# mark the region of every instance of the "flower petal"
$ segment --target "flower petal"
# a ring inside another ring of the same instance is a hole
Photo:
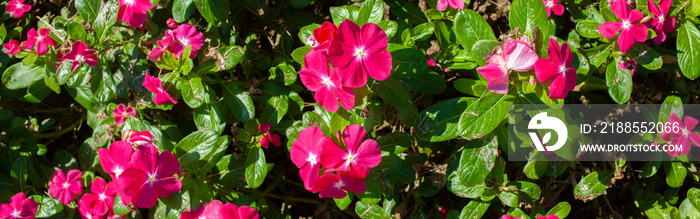
[[[547,58],[541,58],[536,62],[535,67],[535,75],[538,80],[542,83],[546,83],[559,76],[560,72],[560,66],[554,63],[554,62]]]
[[[345,146],[350,154],[357,154],[360,145],[365,138],[367,133],[365,129],[362,126],[354,124],[346,127],[343,132],[342,135],[343,142]]]
[[[380,50],[382,51],[375,52],[367,55],[363,60],[363,65],[365,69],[369,76],[377,80],[385,80],[390,76],[392,64],[392,58],[391,53],[385,50]]]
[[[142,208],[150,208],[154,206],[157,202],[158,198],[155,188],[151,184],[147,183],[145,183],[141,189],[132,197],[132,203],[135,207]]]
[[[380,163],[381,159],[381,150],[377,142],[371,139],[366,139],[360,146],[356,154],[355,160],[359,163],[370,168],[375,167]]]
[[[695,128],[698,123],[698,120],[690,116],[685,116],[683,121],[684,121],[685,128],[689,131],[691,131]]]
[[[612,2],[611,7],[611,9],[616,16],[621,19],[626,19],[629,13],[629,10],[627,2],[627,0],[612,0],[615,2]]]
[[[156,177],[159,178],[169,177],[172,176],[180,171],[180,164],[173,154],[169,151],[163,151],[159,156],[157,161],[155,170],[156,172]]]
[[[314,98],[322,107],[331,112],[335,112],[338,110],[339,104],[338,106],[338,101],[335,95],[331,89],[327,86],[321,86],[316,92],[314,96]]]
[[[153,186],[159,198],[160,197],[167,198],[170,194],[176,193],[180,191],[182,187],[181,181],[178,179],[174,177],[168,177],[164,178],[161,178],[157,180],[157,181],[153,183]]]
[[[506,68],[512,70],[523,72],[531,70],[534,68],[534,64],[539,58],[535,52],[529,45],[524,42],[517,40],[510,39],[504,44],[503,51],[504,56],[506,63]]]
[[[623,26],[621,22],[605,22],[598,27],[598,29],[602,36],[606,37],[607,38],[613,38],[619,32],[622,27]]]
[[[460,10],[464,8],[464,1],[462,0],[448,0],[449,6],[455,9]]]
[[[446,9],[448,5],[448,4],[447,0],[438,0],[437,7],[436,7],[438,11],[442,11],[446,10]]]
[[[347,159],[348,153],[335,144],[332,140],[329,139],[324,142],[323,147],[320,158],[320,162],[322,166],[331,171],[336,170],[345,171],[348,167]]]
[[[633,47],[636,41],[635,40],[630,30],[627,30],[623,29],[620,34],[617,41],[619,45],[621,51],[624,53],[626,52]]]
[[[657,4],[654,4],[653,0],[648,0],[647,3],[647,5],[649,12],[657,17],[661,16],[661,13],[656,5]],[[665,0],[660,0],[663,1]],[[670,3],[670,0],[669,1]]]
[[[560,16],[561,15],[564,13],[565,9],[563,5],[559,4],[556,4],[552,6],[552,9],[555,14]]]

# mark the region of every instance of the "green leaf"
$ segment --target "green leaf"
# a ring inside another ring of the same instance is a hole
[[[547,215],[555,215],[559,217],[560,218],[566,218],[569,214],[571,210],[571,205],[567,202],[561,202],[549,210],[546,214]]]
[[[101,8],[95,20],[92,24],[92,27],[95,32],[96,36],[97,42],[103,42],[107,36],[111,35],[111,31],[109,31],[112,26],[116,23],[119,9],[119,2],[115,0],[108,0]]]
[[[316,29],[321,27],[321,25],[319,24],[313,23],[315,24],[312,24],[302,27],[299,32],[298,35],[300,41],[306,43],[309,37],[313,35],[313,31]]]
[[[582,36],[588,38],[592,38],[596,39],[602,37],[601,33],[599,32],[598,28],[601,24],[595,21],[585,20],[577,23],[575,28],[578,33]]]
[[[267,167],[264,153],[262,147],[256,147],[248,151],[248,155],[246,160],[245,179],[248,185],[252,188],[258,188],[263,182],[267,174]]]
[[[433,35],[435,26],[431,23],[424,23],[417,26],[412,30],[413,32],[411,39],[414,41],[418,42],[419,41],[423,41],[427,40]]]
[[[111,101],[116,95],[116,86],[113,78],[111,73],[107,67],[103,68],[98,68],[99,70],[93,74],[91,85],[92,91],[96,100],[101,103],[107,103]]]
[[[357,23],[360,27],[367,23],[372,23],[377,24],[383,19],[384,13],[384,5],[382,0],[366,0],[364,2],[359,10],[359,15],[357,21]]]
[[[439,94],[443,93],[446,89],[446,82],[441,75],[433,71],[427,71],[429,72],[415,76],[403,78],[399,79],[408,87],[409,90],[424,94]]]
[[[460,157],[459,168],[457,169],[457,173],[463,185],[461,186],[470,187],[482,184],[494,166],[497,155],[498,143],[496,136],[488,140],[476,140],[468,142],[462,152]]]
[[[696,218],[700,218],[700,208],[696,207],[691,203],[692,198],[691,200],[690,193],[687,198],[680,204],[679,209],[681,216],[680,218],[685,219]],[[695,201],[700,200],[700,197],[698,197],[698,194],[694,194],[694,198],[697,200]],[[697,188],[692,188],[688,191],[690,192],[692,190],[697,190]]]
[[[664,168],[666,172],[666,182],[670,187],[674,188],[678,188],[683,185],[683,181],[684,182],[687,175],[687,169],[683,164],[682,162],[674,161],[672,162],[664,162]]]
[[[76,0],[75,2],[75,6],[78,12],[83,19],[89,22],[95,20],[98,15],[99,10],[101,6],[104,2],[101,0]]]
[[[194,110],[193,116],[195,123],[199,130],[210,130],[216,132],[219,136],[223,131],[226,123],[221,120],[222,116],[218,104],[214,103],[212,104],[206,104]]]
[[[683,75],[691,79],[697,79],[700,75],[700,32],[695,25],[691,22],[685,22],[680,28],[678,34],[677,42],[678,58],[678,63],[680,68]]]
[[[661,68],[663,64],[663,61],[659,53],[655,50],[645,45],[641,46],[632,47],[634,48],[627,52],[629,52],[630,57],[634,57],[640,65],[647,69],[652,70],[657,70]]]
[[[398,24],[394,21],[390,20],[383,20],[378,23],[378,26],[384,30],[387,35],[387,36],[391,43],[391,39],[396,33],[398,28]]]
[[[483,201],[479,199],[474,199],[469,202],[462,210],[459,217],[461,219],[478,219],[482,217],[486,212],[489,207],[491,202],[487,201]]]
[[[416,126],[416,135],[423,140],[434,142],[446,141],[455,138],[460,135],[459,126],[458,122],[462,114],[471,103],[475,101],[475,98],[463,97],[461,98],[455,98],[440,102],[423,110],[418,117],[418,122]]]
[[[684,108],[683,103],[680,97],[676,96],[668,96],[664,101],[661,106],[658,119],[658,122],[663,122],[663,123],[667,122],[667,121],[671,114],[675,113],[676,114],[681,118],[683,117],[684,113]]]
[[[70,22],[66,24],[65,23],[66,30],[71,38],[71,39],[76,40],[80,40],[87,43],[88,42],[87,33],[85,29],[80,23],[76,22]]]
[[[189,107],[194,109],[200,107],[204,103],[209,101],[209,100],[205,86],[202,82],[202,78],[195,74],[190,74],[183,77],[180,84],[180,88],[183,98]]]
[[[34,195],[30,197],[30,198],[37,202],[39,204],[39,208],[38,208],[36,213],[34,216],[38,218],[49,218],[55,215],[55,214],[63,211],[64,206],[56,199],[45,196]]]
[[[193,13],[195,8],[195,5],[193,5],[194,0],[175,0],[173,3],[172,10],[173,18],[176,22],[181,23],[182,23],[186,22]]]
[[[242,88],[235,84],[231,82],[223,82],[223,93],[227,103],[237,120],[244,122],[246,122],[255,117],[255,111],[254,104],[251,97]]]
[[[304,64],[304,59],[307,53],[311,51],[314,48],[310,46],[302,46],[304,47],[300,47],[294,50],[291,55],[295,61],[303,66]]]
[[[690,188],[687,193],[687,199],[685,200],[689,200],[689,201],[696,210],[700,211],[700,189],[696,188]]]
[[[615,62],[609,63],[607,67],[606,74],[606,86],[608,86],[608,92],[612,99],[617,103],[622,104],[628,102],[632,92],[632,81],[631,74],[630,70],[623,69],[617,64],[620,60],[616,58]]]
[[[61,89],[59,84],[56,81],[56,80],[49,69],[49,68],[47,65],[44,75],[44,81],[45,85],[58,94],[60,94]]]
[[[271,123],[274,125],[278,124],[286,114],[289,108],[289,97],[285,95],[278,95],[270,98],[267,102],[261,115],[260,120],[261,123]]]
[[[688,1],[689,4],[686,10],[686,17],[695,18],[693,17],[698,17],[700,14],[700,0],[692,0]],[[689,23],[691,22],[686,22]]]
[[[45,70],[43,65],[36,65],[40,63],[36,63],[28,66],[25,66],[21,63],[15,63],[15,64],[7,68],[4,72],[2,76],[2,81],[5,86],[9,89],[15,90],[28,87],[36,81],[40,80],[44,76]]]
[[[508,95],[498,94],[490,92],[487,92],[477,100],[471,103],[462,114],[459,121],[459,129],[461,133],[461,136],[471,139],[483,136],[494,130],[506,116],[508,109],[508,105],[512,103],[512,96]]]
[[[414,76],[422,74],[428,71],[429,65],[428,67],[427,57],[419,50],[411,48],[401,45],[394,44],[390,44],[387,50],[391,53],[392,57],[392,75],[394,76],[401,77]]]
[[[495,36],[492,29],[483,17],[474,11],[467,9],[462,10],[456,15],[453,30],[457,38],[457,40],[467,52],[469,55],[473,47],[476,42],[480,40],[496,40]]]
[[[297,8],[302,8],[310,4],[312,0],[291,0],[291,3],[292,7]]]
[[[411,23],[416,24],[427,23],[428,19],[422,11],[420,7],[419,7],[413,3],[407,1],[393,0],[387,0],[385,4],[390,5],[391,13],[399,17],[399,20],[408,19]]]
[[[674,211],[678,211],[674,207],[670,206],[663,196],[657,193],[647,192],[642,192],[635,195],[635,203],[644,214],[650,219],[657,219],[676,218],[672,216]]]
[[[361,200],[361,202],[368,204],[374,204],[378,203],[381,199],[382,195],[382,184],[378,181],[381,179],[373,178],[369,178],[363,181],[367,182],[366,183],[366,188],[365,192],[361,194],[357,194],[357,195]]]
[[[357,19],[359,15],[359,8],[353,5],[347,5],[343,6],[335,7],[330,7],[330,11],[333,22],[336,26],[340,25],[343,21],[348,20],[355,21],[353,22],[357,23]]]
[[[378,204],[374,203],[372,203],[372,204],[361,201],[356,203],[355,209],[355,213],[361,218],[386,218],[386,217],[383,213],[382,209]]]
[[[283,76],[285,86],[288,86],[292,84],[296,81],[297,77],[297,72],[293,67],[289,65],[285,62],[281,63],[282,64],[277,65],[277,68],[282,71],[284,75]]]
[[[605,190],[612,184],[614,174],[609,171],[597,171],[589,174],[581,179],[581,180],[578,184],[574,189],[574,197],[581,200],[586,201],[592,200],[601,195],[605,194]]]
[[[375,80],[375,81],[372,85],[371,89],[380,97],[387,103],[396,106],[402,106],[411,104],[412,100],[411,95],[407,87],[394,77],[390,75],[390,77],[382,81]]]
[[[347,193],[347,196],[343,198],[339,199],[333,199],[337,206],[340,210],[344,210],[345,209],[352,203],[353,193]]]
[[[27,180],[28,174],[29,169],[28,171],[27,157],[25,156],[20,156],[13,162],[12,167],[10,174],[11,178],[16,179],[19,183],[20,188],[24,188],[25,185]]]
[[[388,134],[377,140],[377,142],[381,150],[396,154],[401,153],[407,149],[411,146],[413,142],[410,135],[406,133],[402,132],[393,132]]]
[[[198,165],[194,165],[202,158],[210,154],[217,139],[217,135],[215,132],[206,130],[208,131],[197,131],[190,134],[183,138],[175,147],[174,154],[178,159],[182,167],[187,170],[193,173],[197,173],[198,169]]]
[[[492,53],[496,47],[502,45],[502,43],[501,42],[496,40],[487,39],[485,40],[480,40],[476,41],[471,49],[473,56],[474,57],[478,59],[477,61],[482,62],[488,58]],[[485,63],[481,63],[479,64],[484,64],[485,66]]]
[[[217,27],[221,25],[227,18],[229,11],[229,1],[225,0],[194,0],[196,6],[200,13],[208,22]]]
[[[550,30],[553,26],[548,19],[545,6],[541,0],[514,0],[510,8],[509,18],[511,29],[519,28],[521,33],[529,33],[530,37],[537,26],[542,32],[541,36],[545,36],[545,40],[550,34]]]
[[[461,92],[472,96],[479,97],[481,96],[487,91],[485,83],[479,80],[470,79],[466,78],[460,78],[456,80],[455,79],[454,86],[457,90]]]

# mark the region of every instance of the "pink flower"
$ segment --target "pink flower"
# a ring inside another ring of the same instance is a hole
[[[226,203],[228,204],[223,205],[221,209],[219,214],[221,218],[232,219],[257,219],[259,218],[259,214],[256,210],[252,208],[247,206],[243,206],[239,207],[230,203]]]
[[[81,41],[77,41],[72,44],[69,52],[62,57],[62,60],[72,62],[71,71],[75,71],[82,63],[87,63],[91,67],[95,66],[99,63],[97,62],[98,57],[93,54],[97,51],[88,48],[88,46]]]
[[[668,20],[666,17],[668,14],[671,4],[671,0],[659,0],[659,7],[656,6],[652,0],[648,0],[648,6],[649,12],[655,16],[655,17],[645,23],[647,27],[653,29],[657,36],[653,38],[654,44],[660,44],[666,40],[666,36],[665,32],[673,32],[675,27],[676,20],[675,17],[670,17]]]
[[[149,53],[148,58],[154,62],[158,59],[163,55],[165,51],[170,51],[171,48],[174,44],[175,38],[173,34],[172,30],[167,30],[166,29],[164,38],[155,42],[155,43],[161,47],[154,47],[153,50]]]
[[[113,206],[114,201],[116,194],[115,186],[113,182],[105,183],[104,179],[97,177],[91,184],[91,193],[86,193],[80,201],[84,202],[88,207],[92,209],[93,215],[98,216],[102,216],[108,213],[108,212]]]
[[[463,9],[464,7],[464,1],[462,0],[438,0],[437,6],[437,10],[440,11],[445,11],[448,5],[452,8],[459,10]]]
[[[29,219],[29,218],[33,219],[36,212],[39,206],[37,202],[31,199],[26,197],[25,194],[20,192],[16,194],[10,198],[9,204],[3,203],[0,207],[0,219],[4,219],[25,218]]]
[[[172,18],[169,18],[166,22],[167,26],[170,28],[177,28],[179,24]]]
[[[348,125],[339,137],[343,142],[348,151],[347,152],[331,141],[324,144],[323,150],[321,154],[321,164],[327,169],[326,172],[331,171],[343,171],[354,170],[358,171],[358,177],[363,178],[369,174],[369,169],[378,165],[381,160],[381,151],[376,141],[369,139],[364,140],[367,133],[361,125]]]
[[[179,102],[166,92],[166,90],[163,89],[161,80],[155,77],[149,76],[147,71],[145,77],[145,79],[142,85],[148,90],[154,93],[155,97],[153,98],[154,102],[157,105],[161,105],[166,104],[169,102],[173,102],[171,103],[176,104]]]
[[[208,218],[206,219],[212,218],[212,219],[216,218],[220,218],[220,211],[223,206],[221,202],[217,200],[214,200],[208,203],[203,203],[195,210],[184,212],[180,215],[179,219],[189,219]]]
[[[635,42],[644,42],[647,38],[647,27],[643,24],[633,24],[640,21],[643,17],[642,11],[636,10],[632,10],[628,9],[627,0],[617,0],[612,4],[611,8],[613,12],[622,22],[606,22],[599,26],[598,29],[605,38],[613,38],[621,30],[620,34],[617,41],[622,52],[625,52],[634,46]]]
[[[304,183],[304,185],[307,190],[311,190],[319,176],[320,164],[320,158],[324,145],[330,144],[334,144],[333,141],[322,133],[321,129],[315,126],[310,126],[299,133],[297,140],[294,141],[290,150],[290,155],[293,162],[299,170],[300,176]]]
[[[153,138],[150,132],[148,131],[140,131],[136,132],[131,132],[127,141],[132,144],[134,144],[138,146],[143,146],[148,145],[153,143]]]
[[[313,191],[319,191],[319,198],[323,198],[328,197],[340,199],[343,198],[348,194],[344,191],[349,191],[357,194],[361,194],[365,192],[366,187],[366,183],[361,179],[365,177],[358,176],[360,173],[353,171],[344,171],[337,174],[325,174],[319,178]]]
[[[152,5],[149,0],[119,0],[120,7],[118,13],[117,21],[122,21],[129,24],[132,27],[142,29],[142,25],[146,20],[147,16],[146,12],[155,7],[157,5]]]
[[[126,195],[131,196],[132,203],[135,207],[144,208],[151,208],[157,203],[158,197],[166,198],[173,193],[179,192],[182,186],[181,181],[172,176],[180,171],[180,165],[178,161],[170,151],[165,151],[159,155],[155,146],[147,145],[138,149],[132,156],[131,166],[126,169],[119,178],[122,190]]]
[[[337,27],[331,22],[325,21],[322,26],[314,30],[312,36],[310,36],[308,41],[309,45],[313,47],[314,50],[321,50],[325,54],[327,54],[329,48],[331,43],[335,38],[337,34]]]
[[[559,16],[562,15],[565,9],[563,5],[559,4],[558,3],[562,0],[542,0],[546,8],[548,17],[550,17],[552,11],[554,11],[555,14]]]
[[[628,60],[630,61],[624,61],[618,62],[619,67],[626,70],[630,70],[631,76],[633,76],[636,70],[637,66],[637,62],[633,60]]]
[[[274,147],[279,147],[281,144],[280,140],[280,136],[277,134],[271,134],[272,125],[271,123],[268,123],[264,124],[259,124],[258,130],[262,133],[263,133],[263,137],[260,141],[260,143],[263,148],[267,148],[270,142],[271,142],[276,146]]]
[[[56,42],[51,38],[49,29],[45,28],[41,28],[38,33],[34,28],[29,30],[27,35],[28,39],[24,43],[25,49],[29,50],[33,50],[36,45],[36,49],[37,55],[41,56],[42,55],[49,51],[49,45],[55,47],[56,47]]]
[[[195,27],[189,24],[183,24],[172,31],[172,35],[174,40],[172,47],[170,47],[170,51],[179,59],[182,55],[185,48],[189,45],[191,45],[191,52],[190,59],[194,59],[196,56],[196,51],[200,49],[204,45],[204,41],[203,34],[197,31]]]
[[[129,204],[131,199],[130,196],[123,194],[120,183],[120,177],[129,166],[134,151],[130,143],[125,141],[114,141],[109,147],[109,149],[103,148],[98,149],[98,156],[101,166],[104,171],[110,175],[113,180],[117,193],[121,196],[122,204],[127,205]]]
[[[91,206],[85,198],[78,200],[78,208],[79,212],[82,216],[83,219],[101,218],[101,214],[100,216],[95,207],[96,206]]]
[[[113,112],[113,116],[115,120],[115,124],[119,126],[120,125],[122,125],[125,120],[128,116],[136,116],[135,108],[131,107],[125,108],[127,107],[123,104],[119,104],[115,110]]]
[[[577,77],[575,67],[570,67],[573,59],[573,56],[567,43],[562,44],[561,49],[555,38],[550,38],[549,43],[548,52],[549,58],[540,58],[535,64],[535,74],[538,80],[543,83],[551,82],[549,86],[549,97],[552,99],[564,99],[569,92],[573,90],[576,84],[576,79]]]
[[[544,216],[539,216],[535,219],[559,219],[559,217],[555,215],[548,215]]]
[[[666,140],[671,144],[681,147],[682,151],[667,151],[667,153],[673,157],[686,154],[690,152],[691,148],[691,141],[695,146],[700,146],[700,135],[692,131],[698,123],[698,120],[690,116],[686,116],[682,122],[676,113],[669,115],[668,122],[671,126],[665,126],[663,130],[670,130],[670,132],[664,132],[659,135]],[[678,128],[673,128],[674,125]]]
[[[329,65],[326,57],[321,50],[312,50],[304,57],[304,68],[299,72],[302,83],[310,90],[316,92],[314,96],[315,100],[328,111],[335,112],[338,110],[338,99],[342,105],[344,109],[349,110],[354,108],[355,97],[353,89],[344,85],[344,84],[338,77],[340,73],[335,67]]]
[[[54,174],[50,183],[49,184],[49,191],[52,197],[56,198],[58,201],[64,205],[68,205],[74,200],[75,196],[78,196],[82,194],[83,185],[80,180],[82,177],[82,172],[78,170],[74,169],[69,171],[67,175],[59,168]]]
[[[539,58],[530,45],[520,40],[508,39],[503,46],[496,47],[494,51],[486,60],[487,65],[476,69],[488,82],[487,87],[489,91],[500,94],[506,94],[508,91],[509,78],[508,77],[511,70],[521,72],[529,71],[533,69],[535,63]]]
[[[24,4],[24,0],[12,0],[7,3],[6,8],[6,12],[11,13],[13,17],[18,18],[23,17],[25,13],[31,10],[31,5],[27,4]]]
[[[522,218],[515,217],[505,214],[503,215],[502,215],[500,219],[520,219]]]
[[[10,41],[2,46],[7,50],[5,52],[10,55],[14,56],[15,55],[21,51],[21,49],[20,45],[18,41],[14,39],[10,39]]]
[[[345,20],[340,25],[336,36],[332,42],[328,52],[331,64],[339,69],[338,75],[344,86],[351,87],[363,87],[367,82],[367,75],[377,80],[384,80],[390,76],[392,63],[392,56],[386,49],[388,45],[388,39],[386,34],[378,25],[371,23],[367,23],[361,28],[355,23],[349,20]]]

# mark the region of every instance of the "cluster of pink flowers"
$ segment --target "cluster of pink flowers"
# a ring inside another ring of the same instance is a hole
[[[691,150],[691,143],[697,146],[700,146],[700,135],[691,131],[698,125],[698,120],[692,117],[688,116],[684,117],[682,122],[679,117],[676,113],[672,113],[669,117],[667,121],[671,124],[664,127],[664,131],[660,135],[664,140],[670,144],[674,145],[678,145],[681,147],[681,151],[673,150],[668,150],[666,151],[670,156],[675,157],[681,155],[688,154]],[[679,127],[674,129],[673,126]],[[670,130],[670,132],[665,132],[665,131]]]
[[[25,194],[20,192],[11,197],[9,204],[3,203],[0,207],[0,219],[15,218],[20,218],[33,219],[36,212],[39,206],[37,202],[31,199],[26,197]]]
[[[271,143],[276,146],[274,147],[279,147],[281,144],[279,135],[271,133],[272,128],[272,124],[271,123],[268,123],[264,124],[259,124],[258,130],[263,134],[263,136],[260,140],[260,145],[264,148],[268,148],[269,144]]]
[[[24,16],[25,13],[31,10],[31,5],[27,4],[24,4],[25,0],[12,0],[7,3],[6,8],[6,12],[11,13],[12,16],[16,18],[20,18]]]
[[[299,169],[300,175],[306,189],[312,192],[320,192],[319,197],[343,198],[347,195],[346,190],[360,195],[366,190],[366,183],[362,180],[369,175],[370,168],[376,167],[381,160],[381,152],[377,142],[371,139],[364,139],[367,133],[361,125],[348,125],[342,133],[338,132],[338,138],[348,151],[343,149],[330,138],[324,135],[318,127],[312,126],[301,131],[297,139],[293,143],[290,153],[292,161]]]
[[[230,203],[224,204],[217,200],[213,200],[213,201],[206,203],[201,204],[196,210],[181,213],[183,214],[178,218],[183,219],[198,219],[202,218],[211,219],[259,219],[259,214],[256,210],[252,208],[247,206],[243,206],[239,207],[235,205]]]
[[[143,83],[142,82],[142,86],[151,92],[155,94],[154,99],[153,97],[154,103],[157,105],[161,105],[169,103],[167,102],[172,102],[173,104],[177,104],[178,102],[177,100],[167,93],[167,91],[163,88],[161,80],[155,77],[151,76],[146,71],[145,75],[145,79]]]
[[[33,51],[36,47],[36,55],[41,56],[49,51],[49,46],[56,47],[56,43],[50,35],[50,30],[46,28],[41,28],[37,33],[37,30],[33,28],[28,31],[27,36],[27,40],[21,43],[13,38],[7,43],[3,45],[6,51],[5,52],[10,55],[15,55],[24,49],[28,51]]]
[[[666,16],[670,6],[670,1],[662,0],[661,5],[662,12],[658,10],[657,6],[650,0],[648,2],[648,6],[650,11],[655,17],[645,24],[640,23],[644,16],[642,12],[638,10],[631,10],[626,0],[615,0],[611,6],[612,11],[620,20],[620,22],[607,22],[600,25],[598,29],[603,36],[607,38],[612,38],[619,34],[617,40],[620,50],[624,53],[633,47],[636,42],[642,42],[646,41],[648,36],[647,27],[653,28],[657,35],[654,39],[654,43],[658,44],[664,41],[666,37],[664,32],[672,32],[675,24],[675,18],[671,17],[670,21],[666,21]]]
[[[576,75],[575,68],[571,67],[573,56],[569,48],[568,44],[564,43],[561,48],[554,38],[550,38],[548,50],[548,54],[549,58],[539,58],[533,48],[535,47],[528,41],[532,41],[527,37],[523,37],[519,40],[513,39],[508,39],[503,45],[496,48],[486,60],[487,65],[476,69],[488,81],[487,89],[492,92],[502,94],[508,93],[509,79],[511,71],[524,72],[535,70],[535,74],[538,80],[543,83],[549,83],[549,97],[552,99],[564,99],[570,91],[574,89],[576,82]]]
[[[386,33],[376,24],[368,23],[361,28],[355,23],[349,20],[345,20],[337,27],[332,23],[326,22],[319,28],[314,31],[306,42],[314,48],[304,57],[304,68],[299,72],[302,83],[310,90],[316,92],[314,97],[319,104],[329,111],[334,112],[338,110],[338,100],[346,110],[353,109],[355,105],[355,98],[353,88],[365,86],[369,76],[377,80],[384,80],[390,76],[392,57],[387,50],[388,40]]]
[[[149,53],[148,58],[155,62],[166,52],[170,52],[177,58],[181,58],[186,47],[190,44],[191,48],[190,59],[195,59],[197,52],[204,44],[203,34],[197,31],[193,25],[187,24],[178,25],[174,30],[166,30],[164,38],[155,42],[160,47],[156,47]]]

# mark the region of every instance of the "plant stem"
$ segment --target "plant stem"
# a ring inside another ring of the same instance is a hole
[[[272,198],[281,199],[287,201],[294,201],[310,203],[319,205],[322,204],[320,201],[306,199],[298,197],[286,197],[280,196],[273,194],[267,193],[263,193],[263,196],[271,197]]]
[[[67,133],[73,130],[77,127],[82,123],[86,116],[84,114],[79,121],[76,122],[65,128],[52,133],[34,133],[34,135],[37,139],[46,138],[55,138]]]

